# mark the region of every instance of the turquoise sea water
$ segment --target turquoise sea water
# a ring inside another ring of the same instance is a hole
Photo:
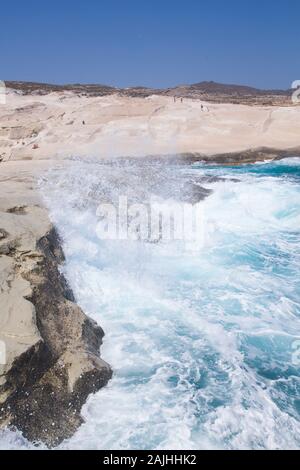
[[[78,301],[85,311],[100,323],[106,333],[101,356],[113,366],[114,376],[108,386],[89,399],[83,411],[86,422],[71,439],[62,443],[61,448],[114,449],[206,449],[210,448],[243,449],[300,448],[300,357],[298,353],[300,334],[300,158],[290,158],[277,162],[234,167],[208,166],[203,164],[179,165],[166,169],[155,163],[138,167],[134,164],[106,166],[99,163],[76,162],[68,172],[52,171],[40,185],[63,239],[67,262],[64,270]],[[204,210],[204,243],[192,250],[187,250],[178,242],[150,244],[145,242],[100,241],[95,234],[96,219],[95,208],[99,201],[125,193],[142,203],[158,190],[167,201],[178,189],[178,178],[212,190],[211,194],[201,202]],[[7,431],[0,435],[1,447],[26,447],[30,446],[18,435]]]

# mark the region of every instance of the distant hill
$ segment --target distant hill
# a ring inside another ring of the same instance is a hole
[[[181,87],[192,91],[215,94],[226,94],[233,95],[246,96],[253,95],[251,96],[262,95],[287,95],[289,92],[285,90],[266,90],[258,89],[253,87],[241,85],[227,84],[218,83],[211,81],[206,81],[186,86]]]
[[[263,90],[247,86],[239,85],[217,83],[212,81],[209,82],[205,81],[196,84],[179,86],[166,91],[166,94],[173,96],[180,96],[188,98],[199,99],[205,101],[222,103],[222,102],[259,105],[290,104],[290,100],[292,92],[291,90]]]
[[[113,87],[99,84],[67,84],[63,85],[43,83],[34,82],[12,81],[5,81],[6,87],[22,92],[24,94],[41,94],[39,95],[47,94],[53,92],[59,92],[68,91],[83,94],[95,96],[100,96],[115,93],[118,89]]]
[[[139,86],[140,87],[119,88],[98,84],[68,84],[62,85],[42,83],[15,81],[6,81],[6,86],[16,90],[24,94],[44,95],[52,92],[59,92],[68,91],[77,93],[83,96],[103,96],[117,93],[124,96],[139,97],[144,98],[153,94],[194,99],[199,99],[204,101],[213,102],[235,103],[257,105],[286,105],[290,104],[291,90],[262,90],[248,86],[218,83],[211,81],[206,81],[189,85],[181,85],[176,87],[165,89],[156,89]]]

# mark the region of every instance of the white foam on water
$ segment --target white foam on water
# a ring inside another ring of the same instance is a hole
[[[95,234],[96,219],[93,194],[110,179],[96,166],[79,163],[65,173],[51,173],[42,185],[53,218],[63,238],[67,262],[64,271],[81,307],[103,327],[106,334],[101,351],[102,357],[112,365],[114,375],[108,386],[89,398],[83,410],[85,422],[72,438],[61,444],[60,448],[107,449],[205,449],[209,448],[242,449],[298,448],[300,443],[300,426],[297,402],[300,387],[299,370],[292,363],[292,344],[299,336],[299,273],[300,249],[299,245],[300,209],[299,187],[295,183],[272,177],[258,178],[254,175],[239,174],[240,182],[218,181],[209,185],[215,192],[202,202],[205,210],[205,245],[196,252],[185,251],[177,242],[159,244],[119,241],[100,241]],[[6,430],[0,437],[1,445],[9,448],[30,446],[18,435]],[[133,174],[134,188],[146,183]],[[205,169],[194,169],[195,174],[207,173]]]

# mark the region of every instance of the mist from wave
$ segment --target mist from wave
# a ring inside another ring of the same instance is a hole
[[[278,162],[237,167],[210,166],[201,164],[167,165],[155,162],[136,163],[123,161],[109,165],[98,162],[77,162],[64,171],[53,170],[41,184],[54,221],[63,239],[66,256],[65,274],[81,307],[103,327],[106,333],[100,355],[113,367],[114,375],[108,386],[89,398],[83,410],[85,422],[74,436],[62,444],[60,448],[107,449],[203,449],[214,448],[237,449],[277,449],[300,448],[300,365],[295,362],[295,345],[300,338],[300,291],[299,274],[300,252],[300,159],[292,158]],[[189,188],[204,187],[206,196],[201,202],[204,209],[204,243],[192,251],[184,250],[179,242],[157,243],[99,240],[95,231],[97,204],[125,193],[134,201],[145,202],[154,194],[166,199],[179,198],[187,181]],[[16,438],[18,447],[29,446],[20,438],[6,431],[6,446],[13,447]]]

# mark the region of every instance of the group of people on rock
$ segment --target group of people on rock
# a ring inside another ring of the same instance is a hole
[[[204,112],[209,112],[209,108],[208,107],[203,105],[202,103],[201,105],[201,111]],[[183,97],[178,97],[174,96],[173,99],[175,104],[178,101],[176,100],[180,100],[181,103],[183,103]]]
[[[179,100],[180,98],[180,102],[183,103],[183,98],[182,97],[178,97]],[[177,99],[176,95],[175,97],[174,95],[174,103],[176,103]]]

